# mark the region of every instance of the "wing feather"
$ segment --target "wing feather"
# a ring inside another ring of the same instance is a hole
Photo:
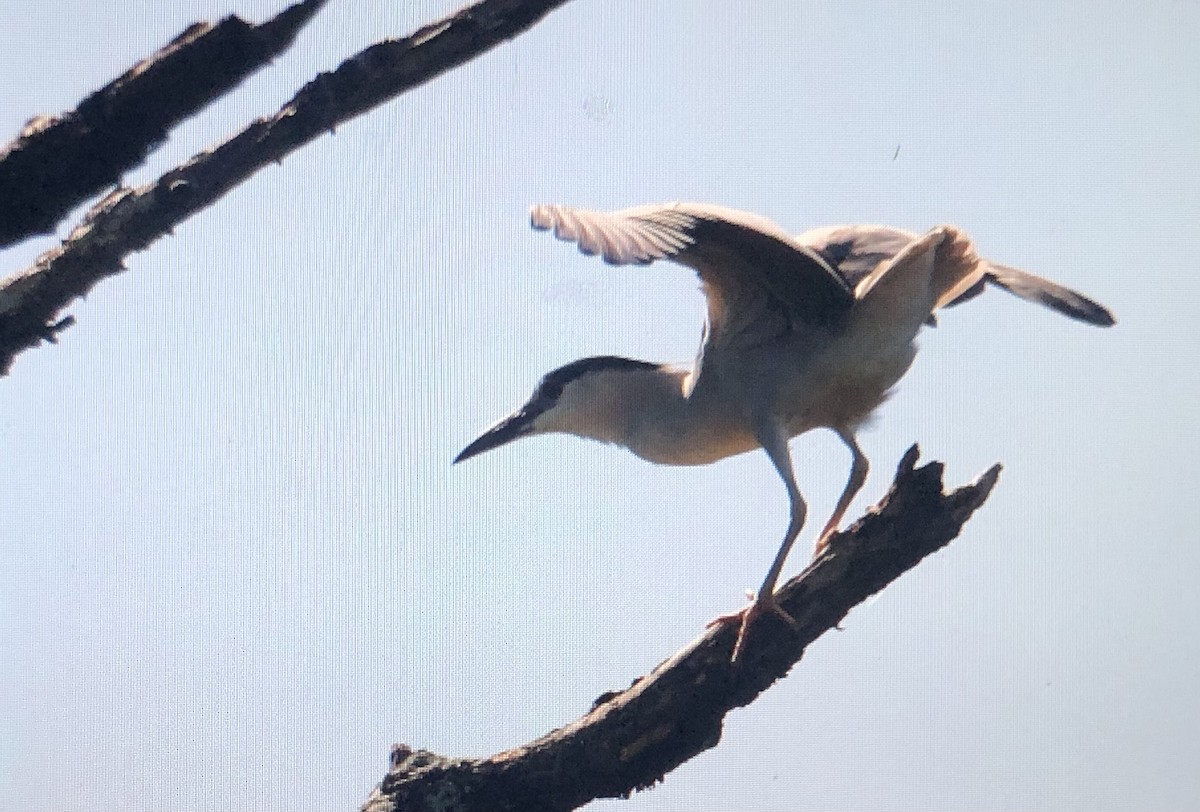
[[[1021,298],[1040,304],[1074,319],[1098,326],[1112,326],[1116,320],[1107,308],[1086,296],[1049,280],[1015,268],[988,262],[988,271],[984,277],[988,282]],[[952,305],[964,300],[964,296],[949,303]]]
[[[872,225],[852,225],[814,229],[799,236],[796,240],[812,249],[840,271],[852,286],[856,286],[882,262],[891,260],[919,236],[901,229]],[[982,279],[941,305],[947,307],[968,301],[983,292],[985,285],[998,287],[1026,300],[1040,304],[1074,319],[1098,326],[1110,326],[1116,322],[1110,311],[1090,298],[1049,280],[1018,269],[985,260]]]
[[[817,253],[801,244],[769,220],[747,213],[710,205],[678,203],[631,208],[610,213],[546,205],[531,208],[531,224],[535,229],[552,231],[557,238],[576,243],[580,251],[614,265],[643,264],[665,259],[694,268],[700,277],[709,303],[709,342],[721,343],[733,334],[747,335],[755,321],[763,318],[765,309],[782,315],[786,324],[828,325],[840,319],[853,303],[853,289],[846,279]]]

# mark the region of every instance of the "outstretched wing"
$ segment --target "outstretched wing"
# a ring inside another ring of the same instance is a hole
[[[853,305],[853,290],[844,277],[814,251],[798,242],[766,218],[717,206],[679,203],[601,212],[557,206],[533,206],[530,222],[535,229],[552,230],[557,238],[577,243],[581,253],[601,256],[608,264],[647,264],[664,258],[693,268],[701,278],[708,305],[707,346],[751,343],[779,335],[783,330],[803,325],[824,326],[835,324]]]
[[[891,227],[851,225],[824,227],[807,231],[796,238],[798,242],[816,252],[843,275],[851,287],[855,287],[882,262],[889,261],[921,236],[915,233]]]
[[[985,277],[986,281],[1024,299],[1041,304],[1074,319],[1105,327],[1115,325],[1115,318],[1109,310],[1097,302],[1077,292],[1046,279],[1018,269],[989,262],[989,270]],[[956,304],[978,294],[967,291],[950,305]]]
[[[910,232],[892,227],[869,225],[827,227],[811,230],[797,237],[798,242],[810,248],[841,272],[851,286],[855,286],[881,262],[889,260],[919,236]],[[1116,322],[1109,310],[1090,298],[1049,280],[1024,271],[984,260],[985,271],[981,280],[944,306],[953,306],[978,296],[989,283],[1019,297],[1053,309],[1071,318],[1099,326],[1110,326]]]

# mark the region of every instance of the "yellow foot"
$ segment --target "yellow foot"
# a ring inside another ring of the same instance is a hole
[[[751,593],[747,593],[752,603],[739,611],[718,616],[706,624],[707,628],[734,623],[739,625],[738,635],[731,658],[731,662],[737,662],[744,649],[748,631],[753,620],[764,613],[774,614],[793,628],[798,627],[796,621],[778,604],[773,595],[766,598],[755,599]]]
[[[817,558],[829,547],[831,542],[838,533],[835,527],[824,531],[818,538],[814,546],[813,561]]]

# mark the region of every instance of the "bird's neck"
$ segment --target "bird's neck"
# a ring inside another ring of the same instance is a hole
[[[688,390],[690,367],[661,366],[601,373],[590,381],[587,390],[578,392],[582,408],[568,411],[575,417],[556,429],[576,435],[623,446],[642,458],[658,463],[678,465],[703,464],[756,447],[754,439],[742,426],[738,415],[725,413],[707,398],[693,396]]]

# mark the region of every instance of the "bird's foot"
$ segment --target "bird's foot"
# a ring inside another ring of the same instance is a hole
[[[708,622],[705,627],[737,623],[739,627],[738,634],[731,658],[731,662],[737,662],[743,652],[749,629],[755,618],[765,613],[774,614],[794,629],[798,627],[797,623],[778,603],[773,594],[763,597],[756,597],[752,592],[747,592],[747,598],[753,602],[739,611],[721,615]]]
[[[816,560],[830,545],[834,537],[838,535],[836,528],[829,528],[822,532],[815,542],[813,556],[813,560]]]

